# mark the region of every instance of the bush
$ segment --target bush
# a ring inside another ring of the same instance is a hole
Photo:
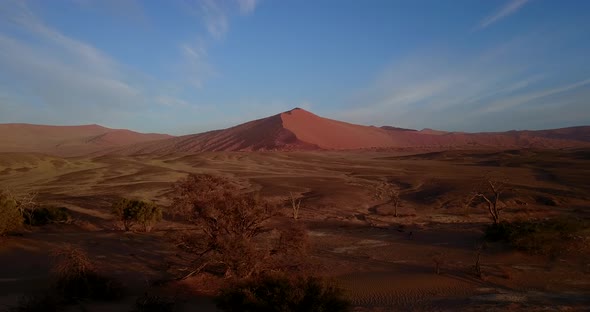
[[[132,312],[170,312],[175,310],[175,302],[167,298],[162,297],[154,295],[150,295],[146,293],[141,297],[137,299],[136,303],[135,308]]]
[[[182,237],[179,243],[186,251],[198,254],[198,260],[204,259],[206,263],[223,265],[226,277],[248,277],[262,270],[262,267],[269,263],[268,257],[270,250],[261,244],[258,239],[268,230],[265,225],[274,212],[277,206],[254,193],[246,193],[238,188],[236,184],[226,178],[203,174],[191,175],[176,184],[174,192],[175,196],[171,211],[178,215],[186,217],[188,222],[192,222],[200,227],[201,231]],[[199,235],[200,239],[193,235]]]
[[[267,275],[252,279],[246,280],[235,284],[227,289],[222,290],[221,294],[216,299],[217,307],[223,311],[258,311],[263,312],[286,311],[336,312],[349,310],[349,303],[343,296],[341,289],[320,279],[313,277],[292,277],[277,275]]]
[[[55,253],[57,260],[54,270],[56,275],[56,282],[55,289],[60,297],[61,297],[67,302],[75,302],[85,299],[101,300],[106,301],[120,299],[123,295],[123,288],[121,284],[102,275],[97,271],[85,252],[80,249],[68,246],[60,250]]]
[[[134,224],[140,224],[143,231],[148,232],[150,231],[156,223],[162,220],[162,209],[155,204],[137,200],[121,199],[113,205],[112,212],[118,221],[122,221],[125,231],[131,230]]]
[[[59,300],[50,294],[40,294],[38,295],[25,295],[20,298],[19,299],[17,306],[9,308],[7,311],[10,312],[56,312],[62,310],[59,304]]]
[[[62,223],[70,221],[71,217],[70,213],[68,209],[63,207],[42,207],[44,208],[31,209],[27,209],[27,211],[24,215],[24,223],[28,225],[36,226],[40,226],[45,225],[51,223]]]
[[[566,247],[564,243],[574,240],[577,236],[582,235],[584,231],[590,229],[590,225],[586,221],[572,218],[557,218],[538,221],[528,221],[502,222],[488,226],[485,232],[484,238],[488,241],[499,241],[507,243],[519,250],[534,254],[550,254],[561,251]]]
[[[0,236],[5,235],[10,232],[18,229],[22,226],[23,222],[23,218],[21,213],[19,210],[17,201],[13,197],[6,193],[0,191]]]

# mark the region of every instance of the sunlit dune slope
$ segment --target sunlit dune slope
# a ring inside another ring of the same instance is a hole
[[[405,148],[434,148],[477,147],[510,148],[532,147],[539,148],[556,148],[586,146],[590,145],[580,133],[587,133],[589,126],[572,132],[575,136],[570,137],[565,129],[534,131],[515,131],[492,133],[477,133],[447,132],[428,129],[417,131],[386,126],[381,127],[358,125],[321,117],[300,108],[297,108],[283,113],[245,123],[226,129],[138,144],[116,150],[116,154],[149,154],[190,153],[214,151],[280,151],[303,150],[339,150]]]
[[[66,126],[54,126],[23,124],[0,124],[0,152],[34,152],[65,156],[71,156],[84,155],[132,144],[168,138],[172,136],[160,134],[146,134],[134,132],[129,130],[111,129],[96,125]]]

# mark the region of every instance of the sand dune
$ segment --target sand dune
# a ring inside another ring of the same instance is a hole
[[[131,131],[105,128],[97,125],[75,126],[45,126],[22,124],[0,124],[0,152],[35,152],[66,156],[77,156],[97,153],[130,155],[143,154],[151,154],[192,153],[218,151],[273,151],[385,149],[395,148],[414,149],[485,148],[558,148],[590,146],[590,127],[577,127],[536,131],[515,131],[488,133],[449,132],[427,129],[419,131],[388,126],[381,127],[358,125],[321,117],[302,109],[297,108],[283,113],[245,123],[226,129],[176,137],[158,134],[144,134]]]
[[[145,142],[160,139],[169,138],[172,136],[160,134],[146,134],[134,132],[129,130],[111,129],[96,125],[66,126],[54,126],[23,124],[0,124],[0,152],[34,152],[66,156],[73,156],[90,154],[95,152],[136,143]]]
[[[437,149],[473,147],[506,148],[532,147],[537,148],[556,148],[589,146],[588,135],[590,127],[584,127],[537,131],[513,131],[497,133],[470,133],[448,132],[427,129],[418,131],[387,126],[379,127],[358,125],[321,117],[301,109],[297,108],[280,114],[257,120],[226,129],[138,144],[118,150],[116,153],[129,155],[136,154],[151,154],[190,153],[216,151],[235,151],[318,150],[342,150],[402,148],[430,148]]]

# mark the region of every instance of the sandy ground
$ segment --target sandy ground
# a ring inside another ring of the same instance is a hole
[[[191,172],[208,172],[242,179],[265,196],[283,198],[294,192],[302,195],[302,221],[307,225],[313,246],[312,259],[329,276],[342,285],[358,311],[414,310],[421,311],[487,310],[491,311],[568,310],[573,311],[590,309],[590,264],[588,254],[573,254],[555,259],[527,255],[494,245],[483,251],[482,262],[485,279],[481,280],[472,275],[476,242],[489,220],[484,209],[464,210],[461,202],[483,175],[490,174],[508,178],[512,190],[506,194],[504,215],[507,219],[573,215],[588,218],[590,210],[590,154],[587,150],[561,151],[520,150],[499,152],[454,151],[416,155],[381,152],[206,153],[195,155],[77,158],[61,158],[35,154],[0,154],[0,187],[19,192],[36,191],[43,203],[67,207],[74,214],[75,222],[69,225],[53,225],[27,230],[22,237],[7,237],[0,242],[0,305],[11,305],[23,293],[45,288],[50,282],[51,251],[67,242],[87,249],[102,270],[124,281],[131,290],[129,300],[111,306],[95,304],[87,307],[88,311],[113,310],[127,311],[134,301],[133,296],[143,293],[153,281],[184,275],[189,257],[168,243],[167,236],[186,225],[165,221],[152,234],[124,233],[117,230],[108,211],[111,202],[121,196],[149,199],[166,206],[171,183]],[[215,311],[206,291],[207,277],[198,276],[161,291],[186,299],[186,310],[197,306],[203,310]],[[403,216],[393,217],[391,209],[373,198],[372,184],[383,179],[396,183],[402,191],[403,206],[398,211]],[[440,275],[434,274],[433,255],[444,255]]]

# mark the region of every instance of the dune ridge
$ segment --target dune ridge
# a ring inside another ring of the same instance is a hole
[[[590,126],[586,126],[534,131],[525,130],[519,131],[476,133],[437,131],[432,129],[415,130],[386,126],[379,127],[359,125],[321,117],[299,107],[282,113],[248,122],[225,129],[175,137],[161,134],[144,134],[122,129],[111,129],[96,125],[74,126],[46,126],[22,124],[0,124],[0,152],[34,152],[52,154],[62,156],[78,156],[90,154],[110,154],[125,155],[191,153],[227,151],[290,151],[313,150],[406,149],[439,150],[461,148],[555,148],[590,147]]]
[[[0,124],[0,152],[29,152],[42,153],[63,156],[80,156],[104,151],[115,148],[132,144],[151,141],[161,139],[171,138],[172,136],[164,134],[146,133],[140,133],[124,129],[112,129],[97,125],[63,126],[38,125],[19,123],[13,123],[11,124]]]

